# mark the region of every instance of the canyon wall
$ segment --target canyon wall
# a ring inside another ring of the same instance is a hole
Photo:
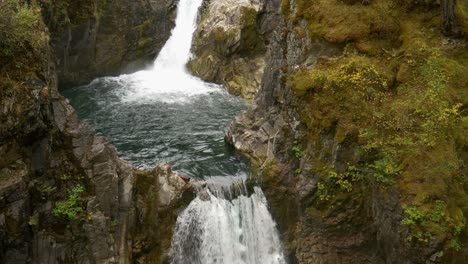
[[[468,74],[466,32],[447,37],[442,34],[441,6],[435,1],[397,1],[385,0],[363,1],[327,1],[276,0],[265,2],[262,19],[258,23],[266,34],[269,56],[261,88],[254,103],[247,112],[234,120],[225,139],[253,161],[255,176],[252,180],[260,184],[266,193],[273,215],[278,224],[291,263],[464,263],[468,251],[466,247],[467,184],[466,173],[466,111]],[[455,8],[459,15],[455,18],[459,26],[466,22],[466,5],[459,0]]]
[[[169,37],[174,24],[177,0],[150,0],[138,1],[120,0],[116,1],[94,0],[81,0],[75,1],[63,0],[57,1],[39,0],[45,22],[50,32],[50,43],[53,49],[58,75],[60,87],[73,86],[85,84],[98,77],[118,75],[135,71],[151,64]]]
[[[102,74],[112,74],[108,67],[116,69],[124,64],[107,60],[99,61],[88,53],[109,49],[107,56],[114,57],[112,47],[126,49],[123,53],[114,54],[117,60],[123,59],[120,55],[135,52],[134,47],[125,42],[114,42],[115,38],[127,39],[116,23],[121,20],[113,13],[112,24],[104,24],[102,15],[111,10],[99,11],[101,23],[76,12],[85,12],[82,2],[54,2],[54,14],[49,13],[51,6],[41,7],[47,23],[42,22],[41,9],[37,5],[11,1],[0,4],[0,13],[8,16],[8,21],[1,21],[0,26],[13,25],[6,31],[0,30],[2,34],[9,34],[9,41],[2,37],[0,48],[0,250],[0,263],[162,263],[167,256],[178,209],[192,198],[191,185],[172,172],[167,165],[160,165],[152,171],[141,171],[119,158],[116,150],[105,137],[96,136],[92,128],[79,120],[74,110],[58,92],[58,80],[83,82]],[[76,15],[64,29],[66,34],[54,27],[51,19],[60,15],[69,16],[71,11]],[[154,56],[159,46],[155,45],[147,50],[142,50],[143,54]],[[100,38],[103,29],[114,36],[104,42]],[[76,58],[80,58],[81,62],[70,62],[71,46]],[[94,42],[89,42],[90,32],[94,32]],[[158,24],[153,25],[152,19],[147,26],[154,29]],[[94,1],[90,7],[102,4]],[[74,19],[79,19],[81,23],[75,24]],[[162,21],[165,17],[153,17]],[[60,9],[62,3],[68,8]],[[78,76],[79,80],[69,74]]]

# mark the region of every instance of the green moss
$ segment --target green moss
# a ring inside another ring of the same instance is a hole
[[[290,4],[290,0],[282,0],[281,5],[281,10],[285,17],[289,19],[289,18],[291,11]]]
[[[263,40],[259,33],[257,31],[257,20],[258,12],[253,8],[243,6],[241,10],[241,25],[242,23],[241,35],[240,52],[241,56],[246,56],[250,57],[259,54],[265,54],[266,50]]]
[[[309,33],[312,38],[324,38],[329,41],[341,43],[346,41],[363,39],[369,37],[374,37],[374,35],[386,35],[387,37],[394,36],[398,31],[398,25],[395,18],[393,3],[390,1],[377,1],[372,6],[354,5],[347,5],[341,1],[333,0],[323,0],[313,1],[297,0],[297,13],[292,15],[288,9],[284,8],[282,9],[290,14],[285,16],[294,21],[301,19],[306,19],[309,23]],[[382,13],[388,14],[382,17]],[[283,2],[285,7],[287,3]]]
[[[302,96],[310,90],[317,90],[321,88],[324,84],[326,80],[326,73],[322,71],[300,71],[296,74],[291,76],[292,81],[294,90],[298,96]]]
[[[455,9],[455,17],[456,15],[458,25],[464,36],[468,36],[468,2],[466,1],[457,1]]]
[[[454,235],[456,229],[465,228],[465,215],[459,208],[466,208],[467,202],[464,191],[459,188],[452,189],[463,168],[462,162],[454,144],[455,139],[466,146],[466,137],[462,135],[466,124],[463,110],[466,104],[466,96],[459,87],[463,87],[468,73],[466,66],[457,59],[453,59],[443,54],[441,50],[420,42],[404,46],[408,52],[404,57],[392,57],[383,59],[371,58],[353,53],[347,53],[336,61],[324,61],[312,69],[300,71],[289,78],[289,85],[301,102],[298,111],[302,121],[308,128],[307,141],[316,143],[322,132],[335,128],[335,141],[342,142],[356,134],[358,143],[368,158],[351,167],[345,173],[329,172],[316,172],[323,176],[317,187],[316,201],[318,207],[335,204],[339,197],[355,191],[355,186],[377,186],[382,188],[396,184],[411,200],[413,205],[407,211],[407,216],[402,223],[409,226],[411,233],[410,240],[415,243],[428,243],[434,239],[446,241],[445,248],[455,250],[460,247],[460,235]],[[401,82],[391,86],[385,67],[402,63],[406,63],[406,77]],[[417,212],[421,212],[424,216],[418,217]],[[449,192],[451,198],[446,197]]]
[[[137,44],[138,48],[139,49],[140,49],[144,48],[147,44],[152,42],[154,40],[151,38],[142,38],[140,39],[139,39]]]
[[[241,9],[241,24],[244,26],[256,26],[257,16],[257,11],[253,8],[246,6],[242,6]]]

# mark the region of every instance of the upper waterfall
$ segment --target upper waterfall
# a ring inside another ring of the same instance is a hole
[[[188,101],[193,96],[211,93],[224,93],[226,92],[217,85],[204,82],[198,78],[189,74],[185,66],[190,59],[193,34],[196,29],[198,12],[203,0],[181,0],[178,5],[177,12],[176,25],[172,32],[171,36],[163,47],[151,68],[131,74],[123,75],[116,77],[108,77],[95,80],[91,85],[98,83],[104,83],[103,85],[121,86],[125,88],[115,92],[122,102],[141,103],[145,103],[149,101],[162,101],[168,103],[183,103]]]
[[[180,73],[182,72],[186,72],[186,65],[190,58],[191,53],[190,51],[194,32],[196,29],[197,24],[196,22],[198,14],[198,10],[204,0],[181,0],[178,6],[176,22],[176,26],[173,30],[170,38],[160,52],[156,60],[155,61],[153,71],[158,71],[170,69]]]

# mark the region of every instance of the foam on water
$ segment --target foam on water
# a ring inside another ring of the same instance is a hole
[[[172,244],[171,257],[171,264],[286,264],[275,224],[268,210],[266,199],[261,189],[255,186],[254,192],[250,197],[244,194],[239,196],[231,201],[214,195],[207,189],[208,197],[199,196],[181,213],[177,220],[177,225]]]

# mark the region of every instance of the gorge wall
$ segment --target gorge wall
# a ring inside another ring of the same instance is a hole
[[[275,220],[277,221],[290,263],[463,263],[468,258],[466,216],[468,212],[466,165],[467,1],[440,1],[373,0],[373,1],[306,0],[228,1],[224,3],[244,3],[243,8],[219,7],[219,10],[234,10],[234,20],[247,22],[238,28],[236,23],[225,28],[216,26],[216,17],[204,12],[200,19],[201,28],[196,33],[192,71],[207,80],[223,83],[236,94],[253,99],[261,75],[261,87],[250,109],[232,123],[226,139],[253,161],[255,177],[265,191]],[[78,119],[74,111],[58,92],[59,81],[62,85],[85,83],[98,76],[114,75],[154,57],[172,28],[173,1],[34,1],[28,6],[26,2],[1,1],[0,10],[0,263],[165,263],[177,210],[191,199],[191,185],[170,171],[167,165],[160,165],[152,171],[140,171],[119,158],[114,147]],[[224,29],[236,26],[232,35]],[[5,31],[4,25],[13,25]]]
[[[161,48],[169,37],[174,23],[177,0],[152,0],[136,1],[120,0],[116,1],[90,0],[80,0],[76,1],[62,0],[58,1],[40,0],[39,4],[42,10],[43,16],[50,33],[50,41],[55,57],[60,86],[79,85],[86,84],[99,76],[110,76],[135,71],[153,62]]]
[[[371,1],[328,1],[276,0],[265,1],[260,24],[269,44],[267,65],[259,94],[248,111],[234,120],[226,136],[227,141],[252,160],[256,176],[252,180],[259,182],[266,193],[273,215],[279,226],[291,263],[465,263],[468,253],[466,224],[467,206],[466,149],[466,115],[468,68],[466,35],[467,7],[465,1],[457,1],[452,11],[457,14],[452,21],[455,29],[446,37],[441,32],[445,21],[441,13],[445,12],[436,1],[375,0]]]
[[[96,135],[92,129],[78,119],[76,113],[58,91],[58,82],[84,82],[102,74],[113,74],[128,61],[155,55],[159,46],[154,42],[163,42],[164,36],[169,34],[169,27],[159,35],[154,33],[154,29],[161,25],[152,20],[144,24],[153,31],[144,33],[162,38],[152,40],[137,50],[134,41],[138,41],[138,37],[128,39],[129,35],[139,33],[132,27],[147,16],[153,16],[156,10],[148,9],[145,1],[101,2],[90,1],[88,6],[84,1],[72,2],[61,1],[41,2],[42,10],[36,2],[2,1],[0,7],[0,144],[0,263],[131,263],[162,263],[167,256],[176,218],[176,209],[188,202],[192,197],[191,185],[172,172],[167,165],[160,165],[152,171],[140,171],[118,157],[116,149],[104,138]],[[133,6],[137,20],[127,16],[123,21],[114,12],[123,8],[123,2]],[[171,26],[171,20],[164,20],[173,15],[167,12],[167,16],[156,16],[152,18]],[[151,1],[158,11],[166,10],[168,3]],[[68,21],[64,27],[58,26],[59,21]],[[108,11],[112,17],[104,18]],[[122,28],[115,25],[120,21]]]

